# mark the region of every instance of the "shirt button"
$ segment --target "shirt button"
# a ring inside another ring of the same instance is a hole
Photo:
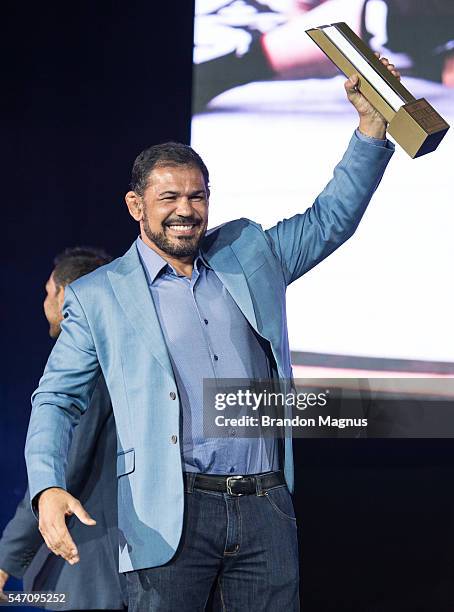
[[[171,440],[172,444],[176,444],[178,439],[176,435],[172,435],[171,438]]]
[[[171,399],[174,400],[176,399],[176,394],[173,390],[171,393],[170,391],[170,395],[169,393]]]
[[[215,354],[213,357],[215,361],[218,361],[219,357]]]
[[[204,322],[206,324],[208,324],[208,321],[205,317]]]

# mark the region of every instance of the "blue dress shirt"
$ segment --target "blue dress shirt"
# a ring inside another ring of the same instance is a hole
[[[236,437],[236,429],[229,429],[229,437],[211,438],[203,436],[203,379],[267,379],[271,377],[270,365],[263,339],[259,338],[216,274],[200,254],[195,260],[191,278],[179,274],[158,254],[138,237],[137,246],[172,364],[181,402],[181,424],[183,469],[187,471],[214,474],[253,474],[279,469],[279,445],[277,439],[260,437],[254,438]]]

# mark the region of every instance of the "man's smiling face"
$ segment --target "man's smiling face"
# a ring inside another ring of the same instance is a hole
[[[146,188],[140,199],[141,212],[140,225],[142,234],[162,253],[174,258],[192,258],[196,255],[201,240],[206,232],[208,220],[208,203],[209,193],[202,174],[197,166],[189,165],[163,165],[155,166],[149,175]]]

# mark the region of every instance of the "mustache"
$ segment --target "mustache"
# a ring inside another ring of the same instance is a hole
[[[180,217],[174,219],[166,220],[163,225],[167,226],[175,224],[180,225],[190,224],[199,225],[201,224],[201,220],[193,217]]]

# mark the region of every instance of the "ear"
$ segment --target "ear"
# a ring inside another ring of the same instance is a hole
[[[64,286],[59,286],[57,289],[56,297],[59,310],[60,314],[62,311],[64,302],[65,294]]]
[[[137,193],[133,191],[128,191],[125,196],[125,201],[129,211],[129,213],[136,221],[141,222],[143,215],[143,202],[142,197],[137,194]]]

